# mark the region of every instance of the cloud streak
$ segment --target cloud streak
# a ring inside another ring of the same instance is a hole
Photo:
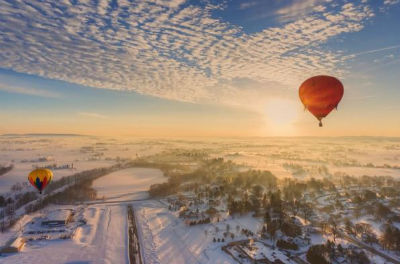
[[[140,93],[169,99],[192,102],[214,102],[246,105],[249,98],[260,99],[264,93],[271,93],[270,89],[285,89],[296,86],[305,78],[319,73],[341,75],[343,60],[341,54],[325,50],[319,46],[326,41],[343,33],[359,31],[374,13],[366,3],[353,4],[344,2],[339,7],[328,11],[321,7],[304,17],[279,27],[268,28],[258,33],[247,34],[239,27],[212,16],[212,10],[220,7],[207,4],[202,6],[184,4],[183,0],[170,1],[158,0],[135,1],[119,0],[116,5],[108,1],[80,1],[76,3],[66,0],[61,1],[39,0],[25,1],[17,0],[12,3],[2,2],[0,30],[0,67],[17,71],[104,89],[131,90]],[[244,88],[243,83],[256,83],[258,88]],[[289,10],[282,13],[291,14]]]
[[[51,91],[33,88],[10,85],[0,83],[0,91],[4,91],[4,92],[21,94],[26,95],[36,96],[50,98],[57,98],[61,97],[61,95],[57,93]]]
[[[374,49],[366,51],[363,51],[361,52],[348,55],[350,57],[355,57],[357,56],[370,54],[377,53],[390,50],[396,49],[400,49],[400,45],[392,45],[394,46],[383,47],[385,48]]]

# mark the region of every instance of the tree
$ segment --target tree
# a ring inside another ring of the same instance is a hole
[[[252,195],[251,203],[252,205],[252,209],[255,213],[257,215],[261,206],[260,200],[254,195]]]
[[[297,216],[298,213],[300,209],[300,202],[297,200],[292,200],[289,205],[291,207],[289,207],[291,211],[293,216]]]
[[[0,207],[4,207],[6,204],[6,198],[5,200],[4,196],[0,195]]]
[[[263,190],[263,187],[257,184],[258,185],[254,185],[252,189],[252,192],[254,196],[258,199],[260,198]]]
[[[381,243],[384,248],[395,250],[400,250],[400,230],[395,227],[391,225],[386,225],[384,232],[381,238]]]
[[[311,264],[329,264],[326,247],[323,245],[312,245],[308,250],[306,255],[307,261]]]
[[[269,211],[270,210],[266,210],[264,217],[264,223],[268,223],[267,224],[271,221],[271,217]]]
[[[333,236],[334,242],[336,242],[336,238],[338,234],[339,230],[338,231],[338,226],[336,221],[332,216],[329,221],[330,229]]]
[[[272,221],[268,224],[267,225],[267,231],[270,236],[272,241],[274,242],[276,237],[276,233],[279,229],[279,223],[276,221]]]
[[[354,226],[350,220],[348,219],[346,219],[345,224],[345,232],[346,230],[347,234],[352,235],[356,234],[354,232]]]
[[[267,196],[265,192],[263,195],[262,202],[262,204],[263,208],[267,208],[268,203],[267,200]]]
[[[300,208],[301,212],[302,211],[304,219],[308,222],[313,213],[311,205],[308,203],[303,203]]]

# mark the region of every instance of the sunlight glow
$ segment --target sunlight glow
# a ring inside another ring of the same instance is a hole
[[[290,100],[282,99],[273,99],[268,102],[266,107],[265,112],[268,122],[273,125],[282,126],[289,125],[293,123],[297,119],[298,115],[298,104]]]

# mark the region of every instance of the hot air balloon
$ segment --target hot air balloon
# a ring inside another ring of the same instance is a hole
[[[42,193],[42,191],[50,182],[52,180],[53,174],[51,170],[43,168],[39,168],[34,170],[29,174],[28,179],[31,184],[32,185],[39,190],[40,193]]]
[[[322,127],[322,118],[326,117],[333,109],[337,107],[342,98],[344,93],[344,89],[342,84],[337,78],[329,76],[321,75],[319,76],[315,76],[308,79],[302,83],[299,89],[299,96],[305,108],[315,116],[319,121],[319,126]]]

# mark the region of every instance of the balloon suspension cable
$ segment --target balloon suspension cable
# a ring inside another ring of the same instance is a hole
[[[320,119],[319,122],[319,127],[323,127],[322,121]]]

